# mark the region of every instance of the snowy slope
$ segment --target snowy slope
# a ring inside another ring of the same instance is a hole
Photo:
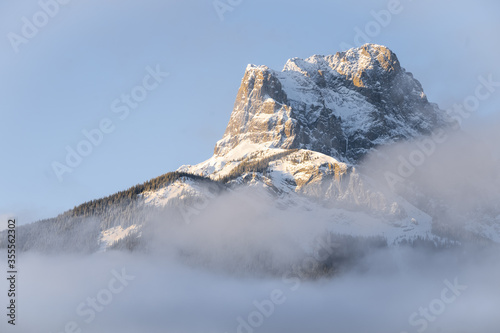
[[[114,243],[119,241],[130,235],[137,235],[139,238],[141,235],[141,231],[142,225],[132,225],[132,226],[125,228],[118,226],[107,229],[102,231],[100,235],[99,242],[99,252],[103,252],[110,248]]]
[[[255,186],[263,188],[272,194],[271,198],[277,207],[284,209],[298,209],[297,213],[304,218],[305,223],[313,217],[323,219],[328,230],[338,233],[359,236],[384,236],[390,244],[396,244],[404,240],[410,240],[419,237],[423,238],[440,239],[432,234],[432,218],[410,204],[402,198],[394,195],[381,193],[375,189],[358,174],[352,166],[321,153],[305,150],[295,150],[283,157],[270,161],[264,172],[245,173],[230,181],[235,185]],[[197,165],[180,167],[178,171],[188,172],[208,176],[215,179],[229,175],[235,168],[249,158],[255,162],[284,152],[286,150],[269,148],[247,142],[239,145],[225,156],[214,156],[208,160]]]

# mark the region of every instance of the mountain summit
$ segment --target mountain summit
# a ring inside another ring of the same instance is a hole
[[[445,113],[435,104],[429,103],[420,84],[411,73],[402,68],[396,55],[383,45],[366,44],[361,47],[327,56],[315,55],[306,59],[293,58],[289,59],[280,73],[265,66],[248,65],[238,92],[229,123],[222,139],[215,145],[215,155],[223,156],[243,142],[262,144],[270,148],[296,148],[313,150],[354,164],[375,146],[428,134],[434,129],[445,125]]]

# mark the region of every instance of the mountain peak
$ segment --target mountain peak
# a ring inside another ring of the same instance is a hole
[[[322,56],[324,55],[314,55],[306,59],[294,58],[288,60],[284,67],[283,72],[292,71],[298,72],[308,76],[314,76],[318,71],[318,67],[324,68],[319,70],[319,74],[322,75],[325,69],[331,70],[337,73],[353,83],[357,87],[366,87],[365,82],[372,83],[373,79],[379,79],[383,76],[391,75],[395,75],[401,71],[401,67],[396,55],[388,48],[384,46],[375,44],[366,44],[360,47],[351,49],[344,52],[338,52],[334,55]]]
[[[252,71],[257,70],[264,71],[269,70],[269,67],[262,65],[248,64],[246,70],[247,71]]]
[[[419,82],[401,66],[396,55],[387,47],[374,44],[366,44],[360,47],[326,56],[314,55],[306,59],[294,58],[288,60],[280,73],[265,66],[249,65],[245,72],[225,134],[215,147],[215,155],[224,155],[244,141],[264,145],[270,148],[302,148],[317,151],[342,160],[354,163],[376,146],[428,134],[434,129],[445,125],[445,113],[434,104],[429,103]]]
[[[358,48],[354,48],[344,52],[339,52],[332,56],[328,57],[331,68],[353,82],[355,86],[361,87],[365,87],[365,81],[371,81],[385,75],[395,75],[401,71],[401,67],[396,55],[391,50],[384,46],[373,44],[366,44]]]

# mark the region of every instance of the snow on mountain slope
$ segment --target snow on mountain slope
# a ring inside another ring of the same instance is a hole
[[[134,234],[140,237],[142,225],[132,225],[132,226],[125,228],[118,226],[107,229],[102,231],[100,236],[99,243],[99,248],[98,252],[103,252],[110,248],[114,243],[119,241],[130,235]]]
[[[161,207],[171,204],[176,205],[180,200],[191,199],[195,199],[198,197],[204,197],[209,195],[207,188],[192,180],[178,180],[173,183],[156,191],[152,191],[143,193],[142,199],[146,205]]]
[[[440,238],[432,235],[432,218],[412,205],[402,198],[393,194],[383,193],[374,188],[367,179],[357,173],[355,168],[324,154],[306,150],[288,150],[268,148],[247,142],[239,145],[227,155],[221,156],[215,155],[208,160],[197,165],[180,167],[178,171],[193,173],[219,179],[226,177],[230,184],[263,188],[272,194],[269,198],[280,209],[296,209],[298,215],[304,215],[304,221],[320,218],[324,220],[327,230],[338,233],[359,236],[384,236],[391,244],[420,237],[438,240]],[[250,161],[255,165],[265,165],[261,170],[244,172],[241,166]],[[239,166],[240,172],[234,173]],[[275,160],[272,156],[279,156]]]
[[[289,153],[289,158],[295,158],[298,162],[281,164],[281,168],[277,166],[276,162],[270,162],[277,167],[272,168],[276,178],[279,172],[286,178],[296,179],[294,177],[300,177],[300,173],[312,166],[333,167],[336,163],[345,171],[347,168],[347,164],[340,162],[334,158],[314,151],[298,150],[291,150],[275,148],[268,148],[264,145],[245,141],[223,156],[214,155],[206,161],[194,166],[183,165],[177,171],[190,173],[209,177],[215,180],[227,176],[243,162],[248,161],[257,161],[261,160],[282,154]]]
[[[214,155],[206,161],[193,166],[188,165],[184,165],[178,168],[177,171],[192,173],[193,174],[206,176],[215,179],[226,176],[244,160],[247,159],[258,156],[262,158],[269,157],[277,153],[281,153],[287,151],[284,149],[269,149],[263,144],[258,144],[248,141],[244,141],[236,147],[223,156]]]

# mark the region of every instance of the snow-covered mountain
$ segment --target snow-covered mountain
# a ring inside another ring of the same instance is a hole
[[[401,66],[395,54],[386,47],[372,44],[366,45],[333,55],[325,56],[316,55],[304,60],[296,58],[289,59],[280,73],[265,66],[248,65],[243,78],[229,123],[223,137],[215,146],[215,154],[223,156],[245,141],[264,145],[270,148],[299,148],[313,150],[346,161],[355,162],[376,146],[428,134],[433,130],[446,125],[446,115],[436,105],[429,103],[419,82]]]
[[[446,235],[435,235],[432,214],[411,204],[401,196],[383,189],[375,180],[359,172],[358,163],[368,153],[380,146],[425,135],[438,128],[446,127],[449,121],[444,112],[428,101],[419,82],[401,66],[395,54],[384,46],[368,44],[330,56],[313,56],[305,60],[294,58],[288,61],[281,73],[264,66],[249,65],[244,75],[227,128],[222,139],[216,143],[214,155],[200,164],[181,166],[178,170],[114,195],[87,203],[57,217],[25,226],[26,239],[21,242],[20,248],[46,250],[55,245],[72,250],[93,252],[125,247],[134,248],[145,237],[149,219],[159,212],[163,212],[163,218],[189,223],[217,198],[245,189],[257,189],[266,202],[280,211],[292,211],[308,224],[310,219],[321,220],[322,226],[329,232],[354,236],[382,236],[391,246],[423,238],[436,245],[448,242]],[[491,236],[481,236],[498,241],[500,237],[500,228],[490,227]],[[81,241],[83,231],[89,236]]]

